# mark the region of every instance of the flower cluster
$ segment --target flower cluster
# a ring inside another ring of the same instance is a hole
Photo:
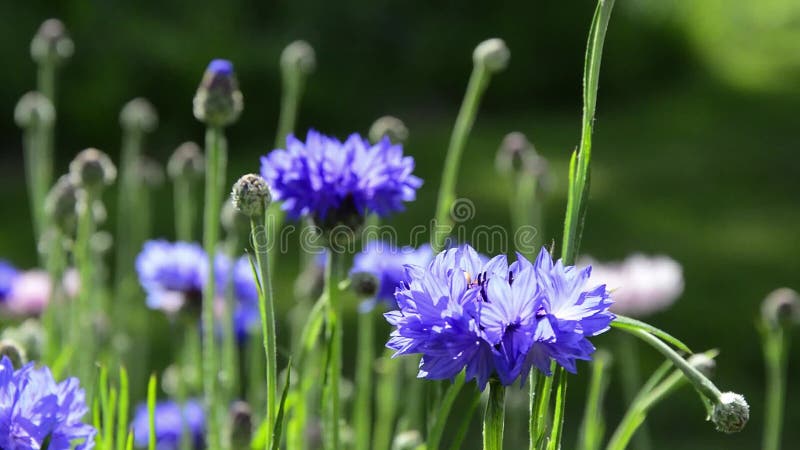
[[[614,292],[614,304],[611,311],[621,314],[637,317],[646,316],[668,308],[683,294],[684,282],[682,267],[679,263],[667,256],[649,256],[641,254],[632,254],[619,263],[600,263],[594,262],[590,259],[579,260],[579,265],[591,265],[593,269],[593,278],[606,285]]]
[[[433,257],[433,252],[430,246],[426,244],[417,249],[410,246],[398,247],[384,240],[373,240],[365,244],[361,252],[354,256],[353,266],[350,272],[351,276],[358,273],[369,273],[377,279],[378,287],[373,299],[364,304],[365,308],[371,309],[378,302],[383,302],[393,307],[397,307],[394,298],[395,289],[404,282],[409,281],[406,276],[405,265],[426,266]]]
[[[15,371],[11,362],[5,355],[0,362],[0,432],[0,448],[7,450],[24,450],[44,448],[45,442],[49,441],[48,450],[87,450],[93,448],[96,429],[82,422],[83,417],[88,411],[85,401],[85,394],[76,378],[71,378],[57,384],[47,367],[35,368],[32,362]]]
[[[136,267],[140,282],[147,295],[147,304],[149,308],[161,310],[169,314],[175,314],[186,306],[196,305],[198,310],[207,277],[208,260],[207,255],[199,244],[182,242],[171,243],[163,240],[145,242],[142,252],[137,256]],[[231,282],[236,304],[233,314],[235,330],[240,341],[244,339],[248,332],[259,324],[258,295],[250,263],[244,256],[233,262],[220,253],[215,260],[215,274],[218,293],[223,297]]]
[[[291,134],[286,138],[286,149],[277,149],[261,159],[261,174],[272,189],[276,199],[284,202],[282,207],[293,220],[308,214],[320,225],[344,223],[351,215],[362,216],[367,212],[372,212],[382,217],[404,209],[404,202],[413,201],[422,181],[413,175],[414,159],[403,155],[402,145],[392,144],[387,137],[373,145],[356,133],[343,142],[310,129],[304,143]]]
[[[441,252],[427,267],[406,266],[408,282],[394,293],[399,309],[385,314],[389,323],[395,327],[387,346],[396,351],[395,355],[422,354],[419,377],[434,379],[452,379],[465,368],[467,380],[475,379],[482,390],[491,376],[496,376],[504,385],[510,385],[519,379],[523,383],[530,368],[534,367],[546,374],[551,374],[551,361],[555,361],[570,372],[576,372],[576,360],[589,360],[595,348],[588,339],[607,330],[615,316],[607,310],[612,303],[604,285],[590,285],[591,267],[580,270],[572,266],[564,266],[560,260],[555,263],[544,247],[533,264],[521,255],[510,266],[505,256],[497,256],[487,261],[468,245]]]
[[[154,411],[156,444],[156,450],[179,450],[184,430],[189,433],[189,441],[194,449],[204,449],[204,436],[206,423],[204,410],[200,402],[196,400],[189,400],[183,406],[171,401],[165,401],[157,403]],[[134,440],[137,447],[147,448],[150,428],[147,404],[140,404],[136,409],[132,427],[134,435]]]

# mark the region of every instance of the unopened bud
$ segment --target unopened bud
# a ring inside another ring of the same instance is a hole
[[[57,65],[70,58],[74,51],[74,44],[69,36],[63,23],[58,19],[52,18],[43,22],[34,37],[31,43],[31,55],[34,61],[39,64],[47,64],[51,63]]]
[[[196,178],[204,173],[205,165],[205,159],[201,149],[195,142],[187,141],[182,144],[174,151],[167,164],[167,171],[171,179],[176,179],[181,177]]]
[[[25,352],[21,346],[15,342],[10,340],[0,340],[0,357],[7,357],[15,369],[19,369],[21,367],[27,362]]]
[[[233,65],[229,60],[215,59],[208,66],[200,83],[193,101],[193,111],[196,118],[211,127],[224,127],[236,121],[243,110],[243,97],[238,85],[237,79],[235,75]]]
[[[761,308],[761,313],[764,320],[769,326],[776,328],[800,324],[800,294],[793,290],[788,288],[779,288],[768,295],[763,302]]]
[[[383,116],[374,122],[369,131],[370,140],[374,143],[379,142],[385,136],[389,138],[392,143],[404,143],[408,138],[409,133],[408,129],[400,119],[392,116]]]
[[[507,67],[510,57],[510,52],[503,40],[498,38],[493,38],[481,42],[475,49],[473,55],[473,61],[476,66],[481,65],[485,66],[490,72],[498,72],[503,70]]]
[[[716,404],[714,405],[711,420],[715,425],[717,430],[726,433],[735,433],[741,431],[745,426],[749,418],[749,406],[745,399],[742,395],[731,392],[726,392],[721,394]]]
[[[64,232],[68,233],[72,231],[75,225],[76,215],[76,207],[78,200],[77,188],[70,175],[62,175],[51,189],[46,197],[44,206],[45,212],[58,227]]]
[[[233,443],[233,448],[238,449],[247,449],[252,438],[253,427],[252,420],[252,412],[250,407],[245,401],[235,401],[231,406],[230,410],[231,436]]]
[[[355,294],[361,298],[371,298],[375,296],[379,288],[379,280],[372,274],[368,272],[354,272],[350,276],[351,287]]]
[[[23,95],[15,107],[14,116],[16,124],[21,128],[27,128],[37,126],[51,126],[55,120],[55,110],[51,101],[44,95],[34,90]]]
[[[74,184],[86,188],[100,188],[111,184],[115,181],[117,172],[115,166],[107,154],[95,148],[89,148],[82,151],[74,158],[69,167],[70,171],[70,175]]]
[[[305,75],[312,73],[316,67],[316,58],[314,49],[307,41],[299,40],[291,43],[285,47],[280,57],[280,64],[283,71],[288,72],[294,72]]]
[[[120,113],[120,124],[124,130],[131,132],[149,133],[155,130],[158,124],[158,115],[153,105],[146,98],[135,98],[124,105]]]
[[[271,203],[272,199],[270,189],[267,183],[261,176],[254,174],[248,174],[241,177],[233,186],[231,197],[234,207],[243,214],[248,217],[257,217],[263,215],[267,206]]]

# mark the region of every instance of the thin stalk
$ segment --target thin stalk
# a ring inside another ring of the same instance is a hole
[[[75,327],[74,335],[73,348],[79,349],[77,373],[82,382],[88,385],[92,385],[93,364],[95,339],[93,333],[94,304],[95,288],[95,274],[90,241],[95,231],[95,225],[91,206],[98,194],[91,188],[83,190],[84,196],[79,216],[75,247],[75,261],[79,273],[80,287],[77,303],[73,305],[75,312],[74,323],[79,325]]]
[[[46,62],[39,65],[37,72],[37,90],[47,97],[53,104],[55,107],[55,75],[56,69],[55,64]]]
[[[448,388],[443,397],[438,410],[426,442],[427,445],[426,450],[438,450],[440,445],[446,423],[455,400],[465,383],[466,376],[463,370],[455,379],[453,383]]]
[[[32,122],[23,131],[23,141],[25,161],[26,177],[34,229],[34,238],[38,244],[47,228],[47,218],[44,213],[45,198],[50,185],[50,180],[46,179],[44,172],[48,164],[52,165],[52,161],[47,160],[45,145],[52,127],[45,126],[38,118],[33,118]],[[40,250],[40,259],[43,257]]]
[[[648,332],[638,329],[624,329],[624,330],[646,342],[658,351],[673,363],[686,377],[704,397],[716,404],[722,392],[704,375],[700,371],[694,367],[685,359],[669,346],[659,339]]]
[[[355,448],[369,449],[371,436],[372,414],[372,398],[373,366],[375,358],[374,351],[374,319],[372,311],[358,314],[358,348],[356,358],[356,394],[353,407],[354,415],[354,425],[356,442]]]
[[[56,360],[62,351],[61,344],[66,338],[63,325],[58,319],[68,310],[64,300],[63,283],[56,282],[51,283],[52,291],[50,300],[43,314],[42,321],[47,334],[44,358],[45,363],[51,363]],[[46,267],[50,280],[63,280],[67,257],[63,241],[63,236],[59,227],[50,227],[49,236],[45,242],[47,246]]]
[[[553,380],[553,376],[539,376],[535,388],[534,399],[535,403],[532,412],[533,416],[530,431],[531,440],[529,444],[530,450],[538,449],[540,445],[545,439],[548,427],[547,425],[548,421],[550,401],[552,390]],[[551,362],[551,370],[555,370],[555,363]]]
[[[438,196],[435,218],[437,229],[433,230],[432,240],[431,244],[435,252],[441,251],[452,226],[452,218],[450,214],[450,209],[456,198],[456,185],[460,164],[466,143],[475,120],[482,96],[489,84],[491,73],[483,64],[475,64],[469,80],[465,95],[452,132],[444,165]]]
[[[781,433],[783,425],[783,417],[785,406],[788,344],[787,334],[782,327],[770,327],[766,324],[762,324],[762,342],[767,382],[766,387],[765,423],[762,450],[779,450],[781,446]]]
[[[148,426],[148,450],[156,450],[156,446],[157,442],[156,437],[156,427],[155,414],[157,390],[157,379],[155,374],[152,374],[149,379],[147,393]]]
[[[325,279],[325,289],[328,301],[327,316],[327,336],[329,352],[326,379],[326,396],[322,396],[324,400],[323,408],[326,444],[325,448],[331,450],[337,450],[341,447],[340,436],[340,419],[341,415],[340,394],[340,385],[341,381],[343,328],[341,310],[340,298],[338,286],[341,261],[341,254],[329,248]]]
[[[184,340],[184,344],[181,350],[181,358],[179,364],[179,371],[184,372],[188,366],[193,371],[197,369],[196,365],[197,337],[197,332],[196,325],[189,321],[183,324]],[[186,402],[188,398],[189,387],[186,378],[182,373],[178,379],[176,399],[182,411],[185,407]],[[183,420],[181,423],[181,432],[179,442],[179,446],[180,450],[191,450],[192,446],[191,437],[191,433],[187,421]]]
[[[516,237],[517,232],[531,226],[537,234],[524,247],[517,250],[530,260],[534,260],[536,256],[536,251],[541,245],[543,233],[543,223],[542,202],[537,200],[539,181],[536,176],[527,172],[513,174],[512,191],[510,198],[510,204],[512,228],[512,236]]]
[[[535,367],[531,367],[528,378],[529,394],[529,415],[528,419],[529,443],[529,450],[534,450],[539,432],[536,412],[537,408],[537,403],[541,394],[541,388],[540,384],[544,381],[544,376]]]
[[[207,154],[203,243],[205,252],[208,256],[208,272],[203,294],[202,314],[203,330],[203,368],[204,398],[208,419],[207,441],[210,448],[222,448],[221,431],[221,418],[218,388],[219,359],[216,347],[214,305],[216,297],[215,268],[216,253],[219,234],[219,223],[222,195],[224,190],[226,157],[226,144],[222,128],[208,127],[206,134],[206,146]]]
[[[266,358],[266,384],[267,388],[266,409],[266,421],[268,429],[267,449],[273,448],[274,433],[277,414],[277,398],[278,394],[277,383],[277,355],[275,321],[275,315],[272,292],[272,277],[270,273],[268,250],[270,242],[262,242],[268,227],[267,220],[268,216],[266,211],[260,222],[255,217],[251,219],[252,242],[255,250],[257,264],[259,269],[260,284],[261,288],[259,292],[259,308],[262,327],[263,344]]]
[[[185,176],[175,177],[173,184],[173,196],[175,215],[175,228],[177,240],[186,242],[190,242],[194,240],[194,222],[196,211],[196,207],[193,195],[195,184],[190,178]]]
[[[563,428],[565,412],[567,383],[567,371],[562,367],[558,367],[556,375],[558,379],[552,428],[548,445],[548,450],[561,450],[561,441],[563,434]]]
[[[492,379],[489,382],[489,396],[483,420],[483,450],[502,450],[503,446],[503,440],[505,409],[505,388],[498,380]]]
[[[240,246],[236,234],[232,233],[226,237],[224,245],[227,258],[231,262],[226,279],[228,281],[225,287],[222,331],[222,347],[221,354],[222,366],[221,381],[224,403],[228,404],[237,398],[236,389],[239,379],[239,364],[237,340],[234,328],[233,314],[236,304],[233,280],[237,251]]]
[[[623,396],[628,404],[633,404],[637,394],[637,390],[642,386],[642,379],[640,371],[640,367],[639,350],[636,342],[632,336],[625,335],[620,333],[616,336],[617,342],[618,355],[620,359],[624,358],[625,364],[619,364],[619,372],[622,383]],[[653,448],[652,441],[648,427],[644,423],[639,426],[637,431],[633,438],[636,450],[649,450]]]
[[[397,414],[399,379],[401,362],[391,358],[392,350],[386,349],[383,356],[380,360],[376,385],[376,416],[372,447],[373,450],[390,450],[391,441],[394,431],[394,427]]]
[[[599,351],[595,353],[591,366],[592,369],[583,421],[580,432],[579,449],[584,450],[599,450],[602,442],[605,429],[605,423],[602,411],[602,405],[608,383],[608,378],[607,373],[610,360],[605,352]]]

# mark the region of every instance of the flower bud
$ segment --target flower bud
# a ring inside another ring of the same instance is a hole
[[[281,54],[280,59],[280,63],[281,67],[284,72],[295,72],[303,75],[307,75],[313,72],[316,67],[316,60],[314,48],[307,42],[302,40],[298,40],[287,45]]]
[[[237,79],[235,75],[233,65],[229,60],[216,59],[211,61],[200,83],[193,101],[193,111],[196,118],[211,127],[224,127],[236,121],[243,110],[243,97],[238,85]]]
[[[11,341],[19,344],[23,351],[23,354],[30,360],[40,360],[45,346],[45,331],[39,321],[35,319],[27,319],[17,326],[5,329],[0,337],[4,341]]]
[[[100,188],[111,184],[115,181],[117,172],[115,166],[107,154],[95,148],[89,148],[80,152],[73,160],[70,164],[69,168],[72,181],[75,185],[87,188]]]
[[[69,36],[63,23],[59,19],[52,18],[43,22],[38,30],[31,43],[31,55],[34,61],[38,64],[53,64],[58,65],[70,58],[74,51],[74,44]]]
[[[233,443],[233,448],[238,449],[244,449],[248,448],[252,438],[253,427],[252,420],[252,412],[250,407],[245,401],[236,401],[231,405],[230,412],[231,436]]]
[[[366,272],[357,272],[350,275],[351,288],[359,298],[371,298],[375,296],[379,288],[379,281],[372,273]]]
[[[761,306],[761,313],[764,320],[770,327],[777,328],[800,324],[800,295],[794,290],[787,288],[779,288],[768,295],[763,302]]]
[[[248,174],[241,177],[233,186],[231,197],[232,202],[236,210],[249,217],[255,217],[262,216],[272,200],[270,189],[267,183],[261,176],[254,174]]]
[[[130,132],[150,133],[155,130],[158,124],[158,116],[156,111],[152,104],[145,98],[135,98],[124,105],[120,113],[120,124],[125,131]]]
[[[13,341],[9,340],[0,340],[0,358],[4,357],[8,357],[15,369],[21,368],[27,361],[24,349],[20,345]]]
[[[717,430],[726,433],[733,433],[741,431],[744,427],[749,419],[749,406],[745,399],[742,395],[731,392],[726,392],[721,394],[716,404],[714,405],[711,420],[715,425]]]
[[[374,122],[369,131],[370,140],[374,143],[378,142],[385,136],[389,138],[392,143],[402,143],[407,140],[409,132],[404,123],[398,118],[391,116],[383,116]]]
[[[510,52],[503,40],[498,38],[493,38],[481,42],[475,49],[473,55],[473,61],[476,66],[482,65],[491,72],[495,73],[504,70],[508,64],[510,57]]]
[[[195,142],[187,141],[182,144],[174,151],[167,164],[167,172],[171,179],[176,179],[181,177],[192,178],[197,178],[204,173],[205,165],[205,159],[201,149]]]
[[[51,189],[46,197],[44,206],[45,212],[56,225],[64,232],[69,233],[74,229],[76,217],[76,207],[78,200],[77,187],[69,175],[62,175]]]
[[[16,124],[21,128],[27,128],[35,126],[51,126],[55,120],[56,113],[52,102],[44,95],[34,90],[23,95],[15,107],[14,116]]]

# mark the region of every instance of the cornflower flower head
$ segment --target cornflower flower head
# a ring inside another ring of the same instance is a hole
[[[330,230],[340,224],[354,230],[361,226],[367,211],[383,217],[404,209],[404,203],[414,200],[422,181],[413,175],[414,161],[412,157],[403,155],[402,145],[391,143],[387,137],[373,145],[356,133],[343,142],[310,129],[304,142],[291,135],[287,136],[286,149],[277,149],[261,159],[261,173],[271,188],[275,199],[283,202],[282,207],[293,220],[307,215],[324,230]]]
[[[147,241],[136,260],[136,269],[138,273],[140,283],[147,295],[147,306],[153,309],[159,309],[171,314],[177,313],[187,302],[199,302],[202,296],[202,291],[206,274],[207,259],[202,247],[195,243],[179,242],[172,243],[163,240]]]
[[[83,423],[82,420],[88,409],[85,403],[85,394],[76,378],[70,378],[60,383],[56,383],[48,367],[35,368],[32,362],[15,371],[10,360],[4,356],[0,361],[0,407],[0,448],[7,450],[25,450],[42,448],[49,441],[48,450],[88,450],[93,448],[96,431],[93,427]]]
[[[551,361],[555,361],[571,372],[576,372],[575,361],[591,359],[594,348],[587,338],[606,331],[615,316],[608,311],[611,301],[604,285],[587,288],[591,270],[565,266],[559,261],[554,263],[546,249],[542,249],[534,264],[517,254],[517,261],[509,266],[505,256],[497,256],[487,261],[468,245],[443,251],[426,267],[406,265],[408,281],[394,293],[399,308],[384,315],[395,328],[386,347],[396,350],[396,355],[421,353],[419,377],[434,379],[451,379],[464,369],[467,380],[475,379],[480,389],[484,388],[490,377],[495,376],[505,385],[511,385],[518,379],[523,383],[530,367],[534,366],[547,375],[551,374]]]
[[[184,430],[190,432],[190,441],[194,449],[204,449],[204,437],[206,423],[205,414],[200,401],[194,400],[189,400],[182,406],[172,401],[165,401],[157,403],[155,409],[155,424],[156,450],[178,450]],[[150,429],[147,404],[140,404],[136,409],[132,426],[136,447],[147,448]]]
[[[350,272],[351,278],[355,275],[361,273],[368,273],[377,279],[378,284],[372,300],[366,301],[362,306],[362,310],[370,310],[379,302],[383,302],[392,307],[397,307],[394,298],[395,289],[407,280],[405,265],[426,266],[433,258],[433,252],[430,246],[426,244],[416,249],[410,246],[399,247],[389,242],[381,240],[374,240],[366,243],[361,251],[354,256],[353,266]]]

